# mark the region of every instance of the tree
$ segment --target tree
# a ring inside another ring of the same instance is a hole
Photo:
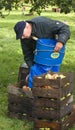
[[[47,7],[49,5],[55,5],[54,0],[30,0],[30,1],[32,5],[32,9],[31,7],[30,12],[35,11],[40,15],[42,11],[43,8],[44,10],[46,6]]]
[[[41,11],[42,13],[42,9],[43,9],[47,6],[49,6],[47,5],[56,6],[60,8],[60,12],[62,13],[63,12],[66,14],[72,11],[72,10],[75,11],[75,7],[74,9],[75,5],[75,0],[31,0],[32,5],[31,12],[32,10],[36,11],[40,16]]]
[[[43,9],[45,9],[45,7],[49,6],[47,5],[56,6],[60,8],[60,12],[62,13],[63,11],[65,14],[71,12],[72,10],[75,11],[75,0],[0,0],[0,15],[2,15],[2,9],[4,9],[10,11],[11,11],[13,7],[16,9],[18,9],[19,6],[22,6],[22,3],[29,3],[30,2],[32,6],[30,10],[30,12],[34,12],[32,11],[36,12],[35,11],[40,15]]]
[[[61,1],[56,0],[56,5],[61,9],[61,13],[64,12],[66,14],[71,12],[72,8],[72,0],[59,0]]]
[[[16,10],[17,9],[19,4],[20,0],[0,0],[0,16],[3,17],[5,16],[2,14],[2,9],[4,9],[6,11],[10,12],[14,6]]]
[[[72,7],[75,13],[75,0],[72,0]]]

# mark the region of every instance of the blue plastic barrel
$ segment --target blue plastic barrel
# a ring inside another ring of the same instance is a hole
[[[38,39],[36,45],[36,49],[34,55],[34,62],[38,63],[39,64],[49,66],[56,66],[61,64],[63,59],[65,50],[65,46],[63,46],[61,50],[58,52],[53,52],[55,46],[57,41],[53,39]]]

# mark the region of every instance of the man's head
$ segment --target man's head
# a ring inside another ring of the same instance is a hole
[[[14,27],[14,30],[16,34],[16,39],[19,39],[28,38],[32,35],[31,34],[32,29],[31,24],[28,23],[24,21],[20,21],[19,23],[18,21]]]

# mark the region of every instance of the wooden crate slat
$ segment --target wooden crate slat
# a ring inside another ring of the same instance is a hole
[[[22,119],[27,119],[27,114],[25,113],[19,113],[8,111],[8,115],[10,118],[14,118],[24,120]]]
[[[39,128],[53,128],[53,130],[59,130],[60,128],[60,124],[54,121],[55,122],[46,121],[42,120],[44,121],[39,120],[35,120],[34,123],[34,127]],[[39,129],[38,128],[38,130],[39,130]]]
[[[24,101],[24,104],[23,102],[19,104],[17,103],[11,103],[9,102],[8,106],[8,110],[14,112],[21,113],[25,113],[29,115],[29,114],[32,115],[32,105],[33,105],[31,100],[28,100],[28,99]]]
[[[47,120],[52,119],[59,119],[72,112],[73,108],[72,103],[69,104],[69,105],[59,109],[60,110],[55,110],[54,108],[54,110],[51,108],[44,108],[36,107],[38,108],[33,108],[33,116],[34,118],[38,117],[36,118],[49,119]]]
[[[34,98],[34,102],[33,106],[36,107],[50,107],[54,109],[60,109],[62,107],[67,106],[65,105],[69,104],[73,102],[73,95],[72,95],[68,97],[67,96],[64,100],[58,99],[57,101],[57,99],[43,98]]]
[[[16,95],[21,95],[21,89],[19,88],[15,85],[9,85],[7,88],[8,93],[10,93]]]
[[[8,93],[8,102],[13,103],[21,104],[23,100],[23,95],[19,95]]]
[[[63,88],[56,89],[51,87],[51,88],[48,89],[44,88],[37,87],[33,87],[33,90],[32,91],[34,96],[37,97],[42,97],[55,98],[60,98],[67,95],[68,93],[72,93],[73,89],[70,85],[69,87],[65,87],[65,89]]]
[[[24,98],[28,97],[26,98],[34,98],[32,92],[33,91],[25,90],[24,90],[14,85],[9,85],[7,89],[8,93],[8,94],[12,94],[16,96],[19,96],[20,98],[24,97]]]
[[[55,87],[53,88],[58,88],[59,85],[60,87],[60,80],[59,79],[57,80],[51,80],[45,79],[41,78],[43,79],[38,78],[34,78],[33,83],[33,87],[39,87],[47,85],[49,86],[50,85]]]
[[[64,74],[66,73],[62,73],[63,75],[67,76],[66,77],[62,79],[61,78],[53,79],[55,80],[51,79],[45,79],[45,74],[44,76],[40,76],[42,78],[38,78],[39,76],[35,76],[33,80],[33,86],[36,87],[46,86],[44,85],[49,86],[50,85],[54,87],[55,88],[63,87],[68,85],[69,84],[73,83],[73,74],[71,73],[66,74],[68,73]],[[58,73],[58,74],[62,74],[61,73]]]
[[[26,114],[26,109],[21,106],[23,105],[19,104],[8,104],[8,110],[12,112],[21,113],[25,112]]]
[[[33,103],[33,99],[21,96],[17,96],[13,94],[8,94],[8,102],[14,104],[20,104],[24,106],[28,106],[26,105],[31,104]]]

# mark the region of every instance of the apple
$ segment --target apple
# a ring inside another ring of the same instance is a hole
[[[45,79],[52,79],[52,75],[50,74],[46,74],[45,77]]]

